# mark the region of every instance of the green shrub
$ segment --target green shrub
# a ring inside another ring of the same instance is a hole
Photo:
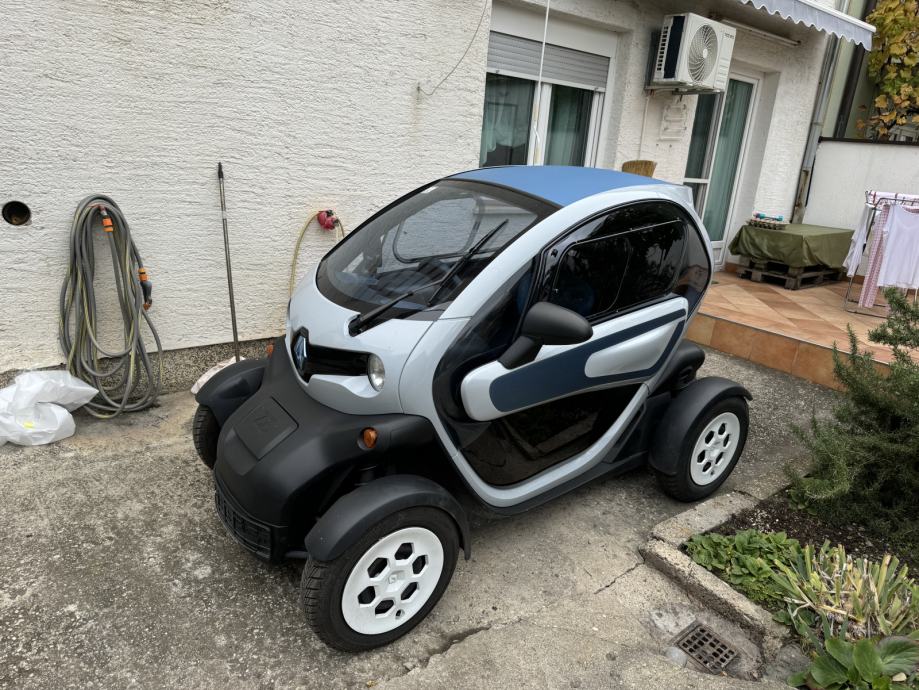
[[[810,476],[804,478],[789,468],[794,483],[793,496],[830,521],[844,524],[857,523],[880,535],[901,553],[912,553],[919,549],[919,512],[916,508],[916,498],[919,494],[919,365],[909,354],[919,348],[919,309],[895,289],[885,291],[891,310],[886,322],[869,333],[869,340],[893,346],[894,358],[888,376],[880,373],[869,352],[860,352],[856,337],[850,328],[850,353],[845,356],[834,350],[835,374],[845,387],[845,394],[834,411],[832,419],[824,421],[813,419],[809,431],[799,431],[814,460]]]
[[[792,625],[803,634],[820,620],[830,636],[846,635],[851,639],[909,634],[919,629],[919,586],[908,574],[908,568],[900,565],[896,557],[886,555],[880,563],[849,557],[842,546],[831,547],[827,541],[818,551],[809,544],[796,553],[790,564],[778,560],[774,561],[773,578],[787,609],[776,618]]]
[[[917,673],[919,669],[919,642],[908,637],[887,637],[879,640],[863,639],[854,644],[840,637],[830,637],[820,644],[814,659],[809,668],[788,678],[788,684],[797,687],[804,686],[816,690],[890,690],[896,688],[919,688]]]
[[[784,533],[765,533],[754,530],[746,530],[731,536],[716,534],[695,535],[686,545],[687,551],[694,561],[721,577],[752,600],[761,603],[774,610],[784,606],[784,591],[774,579],[773,564],[778,562],[790,565],[801,550],[797,540],[788,538]]]

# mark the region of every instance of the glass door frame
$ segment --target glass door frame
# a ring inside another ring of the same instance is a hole
[[[736,202],[739,184],[744,175],[748,148],[759,95],[760,79],[752,75],[731,71],[728,77],[728,84],[733,80],[751,84],[752,92],[745,116],[745,127],[737,167],[732,184],[732,188],[725,221],[726,225],[721,240],[710,240],[715,261],[715,270],[724,266],[726,254],[726,248],[732,238],[732,220],[736,210]],[[726,91],[719,94],[716,114],[709,132],[708,151],[705,162],[705,178],[684,178],[683,183],[704,185],[701,195],[701,203],[695,210],[701,219],[704,214],[713,165],[717,154],[719,137],[724,111]]]
[[[605,89],[572,82],[543,79],[541,86],[532,76],[511,71],[489,69],[485,72],[530,81],[534,86],[533,109],[530,116],[530,135],[528,139],[527,165],[544,165],[550,111],[551,109],[553,85],[566,86],[592,92],[591,109],[588,125],[588,133],[583,166],[595,166],[598,156],[600,132],[605,94]]]

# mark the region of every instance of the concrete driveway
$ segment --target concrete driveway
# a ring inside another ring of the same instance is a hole
[[[254,560],[228,537],[213,512],[211,478],[196,457],[188,435],[194,403],[189,394],[166,395],[157,409],[105,423],[80,418],[78,436],[49,448],[0,447],[0,686],[33,687],[442,687],[446,688],[523,687],[746,688],[747,681],[704,675],[669,663],[661,654],[671,637],[695,617],[708,618],[730,634],[730,622],[716,620],[655,570],[644,565],[638,552],[654,524],[686,508],[659,493],[651,476],[643,471],[591,485],[524,515],[500,520],[484,513],[474,516],[473,559],[460,564],[443,600],[413,633],[387,648],[360,655],[341,654],[324,647],[305,626],[298,604],[300,566],[268,567]],[[710,351],[704,374],[728,376],[746,384],[753,393],[751,433],[745,456],[727,487],[765,496],[781,479],[783,464],[799,455],[789,425],[806,422],[812,410],[825,411],[834,394],[785,375]]]

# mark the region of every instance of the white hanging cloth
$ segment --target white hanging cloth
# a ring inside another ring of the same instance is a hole
[[[847,270],[847,276],[851,277],[855,274],[859,267],[861,262],[864,248],[867,239],[872,211],[872,207],[867,204],[864,207],[856,229],[852,237],[848,253],[843,265]]]
[[[904,206],[893,205],[886,223],[886,232],[883,259],[877,281],[879,286],[891,286],[906,289],[919,288],[919,209],[911,210]]]

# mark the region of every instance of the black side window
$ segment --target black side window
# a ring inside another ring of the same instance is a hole
[[[560,261],[551,301],[587,317],[612,311],[617,303],[630,257],[630,246],[623,236],[613,236],[585,240],[571,245],[565,252]]]
[[[685,242],[684,238],[685,232],[683,224],[678,218],[630,232],[623,236],[628,239],[631,249],[630,260],[616,306],[618,311],[668,294],[676,280],[680,268]]]
[[[547,299],[594,320],[667,295],[685,272],[684,259],[688,232],[694,232],[689,220],[676,205],[655,202],[635,204],[613,211],[603,218],[593,221],[575,233],[575,241],[566,248],[557,263],[554,281]]]

